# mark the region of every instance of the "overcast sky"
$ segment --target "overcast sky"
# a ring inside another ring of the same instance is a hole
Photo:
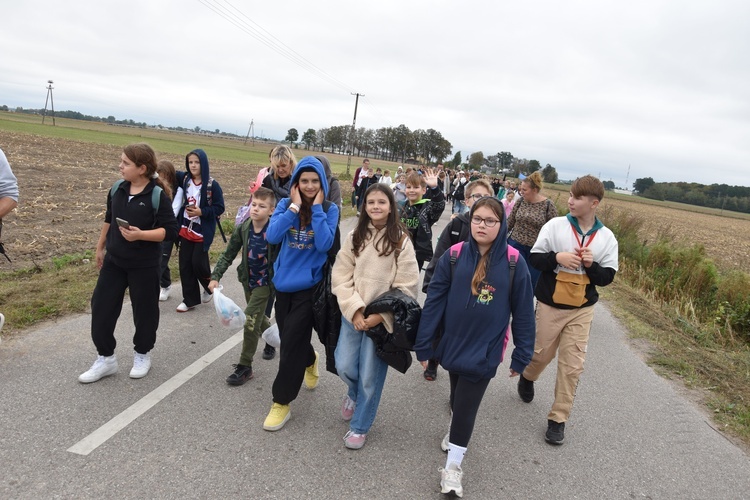
[[[750,143],[750,3],[745,0],[632,0],[446,1],[381,0],[374,2],[284,0],[280,2],[204,0],[58,1],[28,0],[3,3],[0,43],[0,105],[43,108],[48,78],[54,80],[55,108],[158,124],[220,130],[245,135],[252,118],[256,135],[283,139],[288,128],[305,129],[351,124],[356,92],[361,93],[356,126],[374,128],[404,124],[412,130],[435,128],[465,157],[478,150],[490,155],[502,151],[555,166],[562,180],[590,173],[623,187],[638,178],[653,176],[654,180],[749,185]]]

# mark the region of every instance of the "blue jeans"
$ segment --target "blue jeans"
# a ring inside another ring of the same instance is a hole
[[[452,213],[455,214],[459,214],[459,215],[467,212],[468,208],[462,200],[455,200],[454,198],[453,202]]]
[[[387,373],[388,365],[376,356],[376,345],[363,331],[357,331],[350,322],[343,318],[339,337],[335,352],[335,360],[336,368],[340,377],[348,386],[348,397],[356,403],[355,411],[350,424],[351,431],[359,434],[366,434],[374,422]]]

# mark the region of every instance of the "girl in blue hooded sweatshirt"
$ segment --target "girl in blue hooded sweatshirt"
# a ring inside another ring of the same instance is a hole
[[[211,272],[208,253],[214,237],[219,216],[225,211],[223,192],[220,186],[209,174],[209,163],[206,153],[201,149],[195,149],[186,156],[186,172],[177,172],[178,185],[183,188],[183,205],[178,213],[179,231],[179,268],[182,287],[183,300],[176,308],[177,312],[186,312],[203,302],[210,302],[212,295],[208,288]]]
[[[470,213],[471,234],[467,242],[462,243],[455,264],[451,263],[451,252],[445,252],[439,260],[429,286],[414,349],[423,367],[427,368],[427,360],[434,359],[449,373],[452,416],[449,433],[442,439],[441,448],[448,453],[445,468],[441,470],[441,487],[443,493],[463,494],[461,464],[472,434],[478,409],[490,380],[495,376],[503,356],[507,338],[507,328],[512,314],[512,333],[515,347],[511,359],[510,376],[514,377],[523,371],[532,358],[535,336],[535,321],[531,280],[526,262],[518,255],[512,284],[510,280],[506,223],[502,204],[496,198],[486,197],[475,202]],[[433,351],[433,340],[441,323],[445,327],[442,337]]]
[[[273,405],[263,425],[264,430],[273,431],[281,429],[290,417],[290,404],[297,396],[303,380],[308,389],[314,389],[319,381],[318,356],[311,343],[314,320],[312,303],[314,286],[323,279],[323,269],[334,241],[339,219],[338,207],[330,202],[324,210],[324,202],[329,190],[323,165],[315,157],[307,156],[298,163],[291,180],[290,197],[282,199],[278,204],[270,221],[266,234],[269,244],[280,244],[279,253],[274,263],[273,283],[276,290],[275,314],[281,340],[279,369],[272,387]]]

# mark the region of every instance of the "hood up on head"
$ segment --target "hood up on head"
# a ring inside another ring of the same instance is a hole
[[[322,189],[323,187],[324,196],[327,197],[329,188],[328,179],[323,165],[320,160],[313,156],[306,156],[298,163],[292,176],[291,183],[293,185],[299,182],[299,179],[302,173],[312,171],[316,173],[320,179]]]

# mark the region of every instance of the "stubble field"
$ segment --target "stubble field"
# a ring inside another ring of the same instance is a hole
[[[0,263],[0,271],[16,270],[45,265],[54,257],[85,252],[94,249],[99,236],[106,208],[107,193],[113,183],[120,178],[118,167],[122,150],[120,146],[98,144],[10,132],[0,130],[0,146],[4,151],[19,182],[20,201],[16,211],[5,218],[2,235],[6,250],[13,262]],[[247,201],[247,186],[262,166],[211,160],[211,174],[223,187],[228,216],[233,218],[238,207]],[[172,161],[177,169],[184,169],[184,157],[160,153],[160,157]]]

